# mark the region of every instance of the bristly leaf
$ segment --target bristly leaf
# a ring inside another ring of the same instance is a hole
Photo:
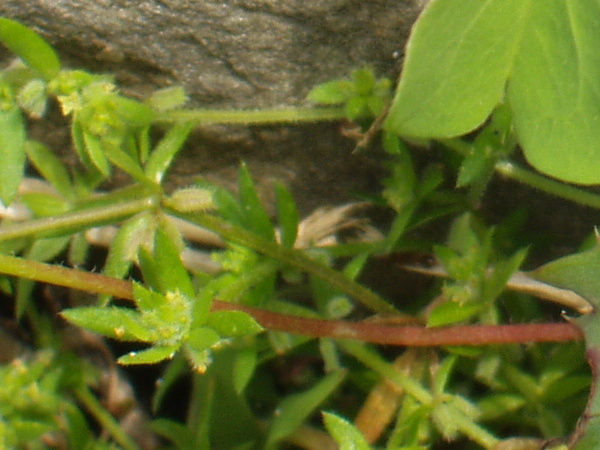
[[[128,220],[119,228],[110,245],[103,272],[107,276],[118,278],[123,278],[128,272],[138,253],[140,245],[151,240],[155,225],[148,213],[143,213]],[[99,304],[105,304],[111,299],[108,297],[102,297]]]
[[[66,310],[60,313],[64,318],[78,326],[85,328],[105,336],[123,341],[138,341],[151,342],[155,340],[157,336],[153,330],[148,330],[142,322],[140,314],[133,310],[125,308],[109,307],[100,308],[96,307],[80,307]]]
[[[25,142],[25,150],[29,159],[36,169],[61,195],[67,199],[71,199],[75,195],[68,171],[59,158],[42,143],[29,140]]]
[[[284,438],[296,430],[317,407],[337,389],[345,378],[346,370],[340,370],[331,373],[326,376],[308,391],[286,397],[280,404],[277,409],[279,414],[275,416],[271,424],[267,438],[266,448],[270,449],[275,448],[278,443]]]
[[[0,108],[0,159],[2,166],[2,174],[0,177],[0,198],[3,204],[9,206],[17,194],[18,187],[23,177],[26,158],[24,146],[26,137],[25,126],[20,110],[15,106],[7,105],[7,109]],[[2,102],[8,101],[2,98]]]
[[[323,412],[322,414],[326,429],[334,439],[338,445],[340,450],[369,450],[372,448],[360,431],[351,423],[339,416],[333,413]]]
[[[48,81],[56,77],[60,69],[60,62],[54,50],[48,43],[32,30],[17,22],[6,18],[0,18],[0,40],[5,45],[28,65],[39,73]]]
[[[82,134],[84,147],[87,156],[96,168],[107,178],[111,172],[111,166],[105,154],[105,150],[101,140],[99,137],[89,132],[84,129]]]
[[[253,181],[246,165],[242,164],[239,171],[239,194],[242,210],[247,227],[258,234],[262,237],[271,240],[275,240],[274,228],[265,209],[260,200]]]
[[[123,365],[146,364],[154,364],[173,357],[178,350],[180,346],[155,346],[139,351],[133,351],[118,358],[117,362]]]
[[[177,154],[182,148],[189,134],[193,127],[191,123],[179,123],[170,128],[151,153],[146,165],[145,170],[146,176],[154,182],[158,184],[162,181],[165,174]]]
[[[170,238],[162,229],[158,229],[155,235],[153,264],[155,269],[155,273],[160,287],[160,291],[164,293],[179,291],[191,298],[195,297],[194,288],[189,275],[181,260],[179,251]]]
[[[216,311],[208,314],[206,326],[212,328],[222,336],[225,337],[232,337],[249,335],[261,332],[263,329],[256,321],[253,317],[246,313],[239,311]]]

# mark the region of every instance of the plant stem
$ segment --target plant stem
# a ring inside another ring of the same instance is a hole
[[[115,297],[132,300],[133,298],[131,282],[109,277],[80,270],[37,262],[21,258],[0,254],[0,273],[4,274],[52,284],[99,294],[107,294]]]
[[[85,406],[90,413],[114,439],[124,450],[140,450],[139,446],[133,441],[131,437],[127,435],[116,421],[100,403],[96,397],[91,393],[87,387],[78,387],[75,392],[79,401]]]
[[[431,405],[433,398],[429,391],[423,387],[420,383],[396,370],[393,365],[384,360],[380,355],[370,349],[362,343],[354,341],[339,342],[339,344],[345,352],[351,355],[365,365],[381,375],[385,379],[390,381],[401,388],[423,405]]]
[[[209,110],[201,109],[168,111],[159,116],[156,120],[166,122],[175,122],[186,121],[195,122],[201,124],[209,123],[228,124],[244,124],[257,125],[283,123],[295,124],[299,122],[309,122],[339,120],[346,117],[342,107],[326,108],[314,107],[316,108],[291,108],[251,110]]]
[[[403,326],[369,322],[354,322],[307,318],[273,312],[257,308],[214,300],[212,306],[212,310],[239,310],[252,315],[257,322],[266,329],[314,337],[358,340],[377,344],[403,346],[483,345],[534,342],[562,342],[583,339],[582,332],[572,323],[544,323],[513,325],[478,325],[429,328],[416,326]],[[131,282],[84,271],[37,262],[0,254],[0,273],[11,275],[99,294],[104,294],[133,301],[132,286]]]
[[[569,200],[584,206],[588,206],[596,209],[600,209],[600,195],[595,194],[548,178],[522,168],[512,162],[505,160],[499,160],[495,166],[495,170],[499,173],[512,179],[528,185],[534,188],[564,199]]]
[[[508,160],[503,159],[496,162],[495,167],[495,171],[508,178],[527,185],[533,188],[576,203],[584,206],[588,206],[596,209],[600,209],[600,195],[554,180],[525,169]],[[440,142],[445,146],[463,155],[467,155],[471,149],[469,144],[460,139],[448,139]]]
[[[55,216],[22,222],[0,227],[0,242],[8,240],[32,236],[38,238],[56,234],[70,233],[77,230],[114,222],[133,215],[137,213],[155,208],[158,203],[158,197],[151,196],[138,200],[133,200],[106,206],[91,208],[70,212],[59,216]]]
[[[463,414],[454,414],[453,421],[464,435],[469,437],[472,441],[476,442],[486,449],[492,448],[498,444],[499,440],[471,419]]]
[[[234,226],[229,223],[209,214],[183,214],[170,210],[170,214],[208,229],[218,234],[226,240],[245,246],[265,255],[276,259],[284,263],[298,268],[306,272],[319,277],[372,310],[381,314],[391,314],[409,319],[410,316],[402,314],[392,305],[367,288],[351,280],[343,274],[310,258],[300,251],[286,249],[275,243],[262,238],[239,227]]]

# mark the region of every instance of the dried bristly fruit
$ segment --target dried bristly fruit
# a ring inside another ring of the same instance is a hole
[[[213,194],[212,190],[205,188],[188,187],[180,189],[174,192],[170,197],[165,200],[165,205],[183,213],[190,212],[206,211],[214,208]]]

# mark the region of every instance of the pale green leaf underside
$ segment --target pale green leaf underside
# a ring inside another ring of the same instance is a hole
[[[521,0],[463,0],[459,4],[451,0],[432,0],[416,24],[408,46],[404,70],[385,128],[406,137],[429,138],[444,138],[462,135],[480,126],[506,94],[511,107],[520,144],[529,162],[539,171],[566,181],[584,184],[600,184],[600,149],[600,32],[600,2],[596,0],[549,0],[543,1]]]

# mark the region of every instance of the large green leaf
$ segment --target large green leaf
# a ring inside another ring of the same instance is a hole
[[[463,134],[479,126],[501,100],[528,14],[530,0],[432,0],[423,12],[415,25],[408,44],[403,73],[385,127],[403,136],[420,137],[449,137]]]
[[[408,44],[404,70],[384,128],[403,136],[423,138],[446,138],[464,134],[480,126],[505,96],[511,108],[519,142],[529,162],[541,172],[566,181],[587,184],[600,184],[600,144],[600,52],[600,2],[596,0],[549,0],[543,1],[521,0],[432,0],[425,9],[415,26]]]
[[[600,183],[600,94],[600,2],[596,0],[555,0],[533,2],[531,18],[519,52],[515,60],[508,91],[510,103],[514,112],[514,121],[520,143],[529,162],[540,171],[563,180],[586,184]]]

